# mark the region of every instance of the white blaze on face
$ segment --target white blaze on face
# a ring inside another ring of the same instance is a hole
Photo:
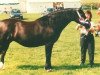
[[[79,10],[76,11],[80,19],[81,18],[82,18],[79,12],[77,11]]]
[[[1,62],[0,63],[0,69],[3,69],[4,64]]]

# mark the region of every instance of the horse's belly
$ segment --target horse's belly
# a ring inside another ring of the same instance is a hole
[[[24,36],[20,37],[22,36],[18,37],[17,38],[16,36],[15,41],[24,46],[29,47],[35,47],[45,45],[49,43],[54,43],[58,38],[57,34],[56,36],[53,36],[53,34],[49,35],[50,34],[45,35],[41,34],[43,35],[33,36],[22,37]]]
[[[34,41],[30,40],[32,41],[28,40],[23,41],[17,42],[20,44],[26,47],[36,47],[40,46],[45,45],[45,42],[41,41],[37,40],[39,41]]]
[[[44,45],[49,42],[51,41],[48,39],[44,39],[40,37],[36,37],[38,38],[32,38],[28,39],[30,38],[26,39],[22,39],[20,38],[19,40],[19,38],[16,40],[15,41],[21,45],[22,45],[26,47],[35,47]]]

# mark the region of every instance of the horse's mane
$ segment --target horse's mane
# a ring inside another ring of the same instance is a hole
[[[66,12],[71,11],[71,12],[77,10],[74,8],[65,8],[67,9],[57,10],[59,11],[54,11],[48,14],[41,17],[35,20],[48,21],[48,19],[50,23],[52,20],[52,18],[53,20],[55,16],[59,16],[60,13],[61,16],[65,16]],[[5,20],[1,20],[0,22],[10,22],[10,20],[14,21],[12,22],[14,23],[19,22],[23,23],[24,22],[28,22],[26,21],[25,21],[17,19],[4,19]],[[58,19],[60,18],[55,18]],[[29,21],[32,22],[34,21]]]
[[[55,14],[60,12],[71,11],[76,10],[76,8],[65,8],[67,9],[57,10],[59,11],[54,11],[46,15],[50,15]]]
[[[48,14],[43,16],[39,18],[38,19],[51,17],[57,14],[70,11],[74,11],[78,9],[76,8],[65,8],[67,9],[57,10],[59,11],[54,11],[50,13],[48,13]]]

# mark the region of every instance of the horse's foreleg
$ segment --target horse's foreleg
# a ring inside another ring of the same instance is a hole
[[[8,45],[5,45],[7,46],[3,46],[5,47],[1,49],[3,49],[1,53],[1,58],[0,65],[0,69],[4,69],[4,58],[6,54],[7,48],[8,50]]]
[[[44,46],[46,47],[45,48],[46,60],[45,68],[47,71],[51,71],[51,56],[52,52],[53,44],[48,44]]]
[[[1,54],[1,60],[0,65],[0,69],[4,69],[4,59],[6,52],[7,51],[3,51]]]

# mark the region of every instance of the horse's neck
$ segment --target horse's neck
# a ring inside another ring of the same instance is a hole
[[[58,31],[62,32],[62,30],[72,21],[68,21],[64,23],[57,28]]]
[[[55,26],[56,25],[55,27],[58,29],[60,29],[62,31],[71,21],[71,20],[70,16],[62,15],[64,16],[60,15],[60,17],[55,19],[54,22],[55,24],[56,22]]]

